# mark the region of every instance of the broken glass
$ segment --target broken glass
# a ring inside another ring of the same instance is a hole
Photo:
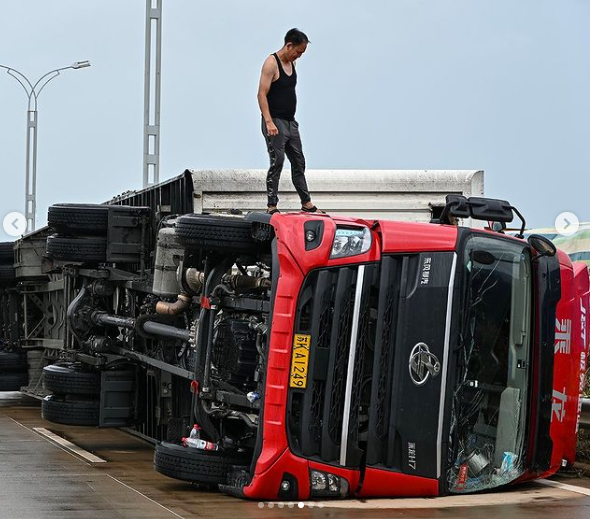
[[[456,375],[453,393],[450,438],[450,457],[447,478],[450,491],[460,493],[488,489],[505,484],[519,477],[524,471],[524,438],[530,364],[531,316],[531,260],[527,245],[496,238],[478,235],[468,239],[463,255],[463,290],[458,343],[456,347]]]

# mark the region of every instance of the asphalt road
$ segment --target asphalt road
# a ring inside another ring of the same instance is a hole
[[[385,499],[333,501],[301,504],[297,503],[260,503],[241,500],[170,479],[155,472],[152,467],[153,448],[151,444],[119,430],[64,426],[44,421],[40,415],[39,402],[17,393],[0,393],[0,519],[149,519],[198,518],[233,519],[298,517],[303,518],[474,518],[499,519],[516,518],[555,519],[562,516],[571,519],[588,519],[590,515],[590,479],[560,476],[548,484],[534,483],[508,491],[480,495],[425,499]],[[63,438],[84,451],[74,453],[57,443]]]

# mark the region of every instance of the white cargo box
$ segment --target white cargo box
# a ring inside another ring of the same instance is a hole
[[[332,214],[341,214],[359,217],[392,219],[414,221],[429,221],[431,213],[430,205],[444,205],[446,195],[452,193],[467,196],[484,196],[484,172],[476,170],[307,170],[306,176],[313,201],[318,207]],[[194,212],[227,212],[234,210],[247,211],[266,210],[266,170],[191,170],[194,186]],[[279,192],[279,207],[281,211],[298,211],[301,205],[290,178],[290,170],[283,170]]]

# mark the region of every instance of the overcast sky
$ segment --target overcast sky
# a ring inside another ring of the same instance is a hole
[[[550,226],[559,212],[572,211],[583,221],[590,220],[590,2],[586,0],[301,0],[292,3],[264,0],[163,0],[161,180],[180,174],[186,168],[266,168],[268,160],[260,130],[256,93],[261,64],[268,54],[279,49],[286,30],[295,26],[305,31],[313,42],[298,65],[298,115],[309,168],[413,169],[484,169],[487,196],[508,199],[522,211],[532,226]],[[20,70],[33,81],[47,71],[80,60],[91,60],[91,68],[65,71],[42,91],[39,106],[38,155],[38,228],[46,222],[47,205],[60,202],[101,202],[121,192],[142,187],[143,87],[145,19],[145,0],[103,0],[99,2],[22,0],[1,1],[0,63]],[[16,81],[0,70],[0,216],[24,209],[26,96]],[[0,240],[12,240],[0,228]]]

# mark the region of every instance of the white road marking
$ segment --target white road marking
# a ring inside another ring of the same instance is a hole
[[[94,455],[78,446],[59,436],[44,428],[35,428],[32,429],[39,434],[56,443],[61,447],[72,453],[73,453],[83,458],[92,463],[106,463],[106,460]]]
[[[43,428],[32,428],[32,430],[55,443],[63,450],[88,466],[92,466],[87,463],[79,459],[74,453],[94,463],[106,461],[86,451],[66,440]],[[119,480],[109,474],[97,474],[100,476],[106,476],[128,489],[133,491],[180,519],[185,519],[185,518],[142,493]],[[12,421],[24,428],[30,431],[31,429],[11,418]],[[75,474],[76,476],[80,476],[80,474]]]
[[[21,423],[10,417],[9,417],[14,423],[27,430],[30,431],[30,429]]]
[[[64,448],[59,445],[55,445],[67,454],[71,456],[77,460],[79,462],[85,464],[85,465],[90,467],[91,465],[68,450]],[[23,424],[10,417],[11,420],[16,424],[20,426],[30,432],[34,432],[29,428]]]
[[[590,497],[590,488],[579,487],[577,486],[566,484],[551,480],[539,480],[535,482],[537,483],[545,485],[552,487],[558,488],[585,495]]]
[[[109,474],[106,475],[112,479],[126,488],[135,492],[151,502],[159,506],[165,510],[169,512],[175,516],[181,519],[185,519],[184,517],[171,510],[160,503],[151,498],[134,488],[126,484],[114,477]]]
[[[107,461],[97,457],[75,445],[43,428],[30,428],[12,418],[9,418],[15,423],[28,431],[34,431],[49,440],[56,443],[56,446],[79,461],[90,467],[91,465],[80,459],[78,456],[85,454],[84,458],[88,460],[88,456],[95,458],[101,462]],[[119,480],[109,474],[92,474],[90,473],[86,475],[98,476],[102,477],[106,476],[128,489],[133,491],[160,507],[179,519],[185,519],[184,517],[173,511],[149,497]],[[84,474],[77,473],[73,474],[63,473],[64,477],[72,475],[73,476],[79,477]],[[74,447],[74,449],[69,448],[66,444]],[[75,457],[74,453],[79,455]]]

